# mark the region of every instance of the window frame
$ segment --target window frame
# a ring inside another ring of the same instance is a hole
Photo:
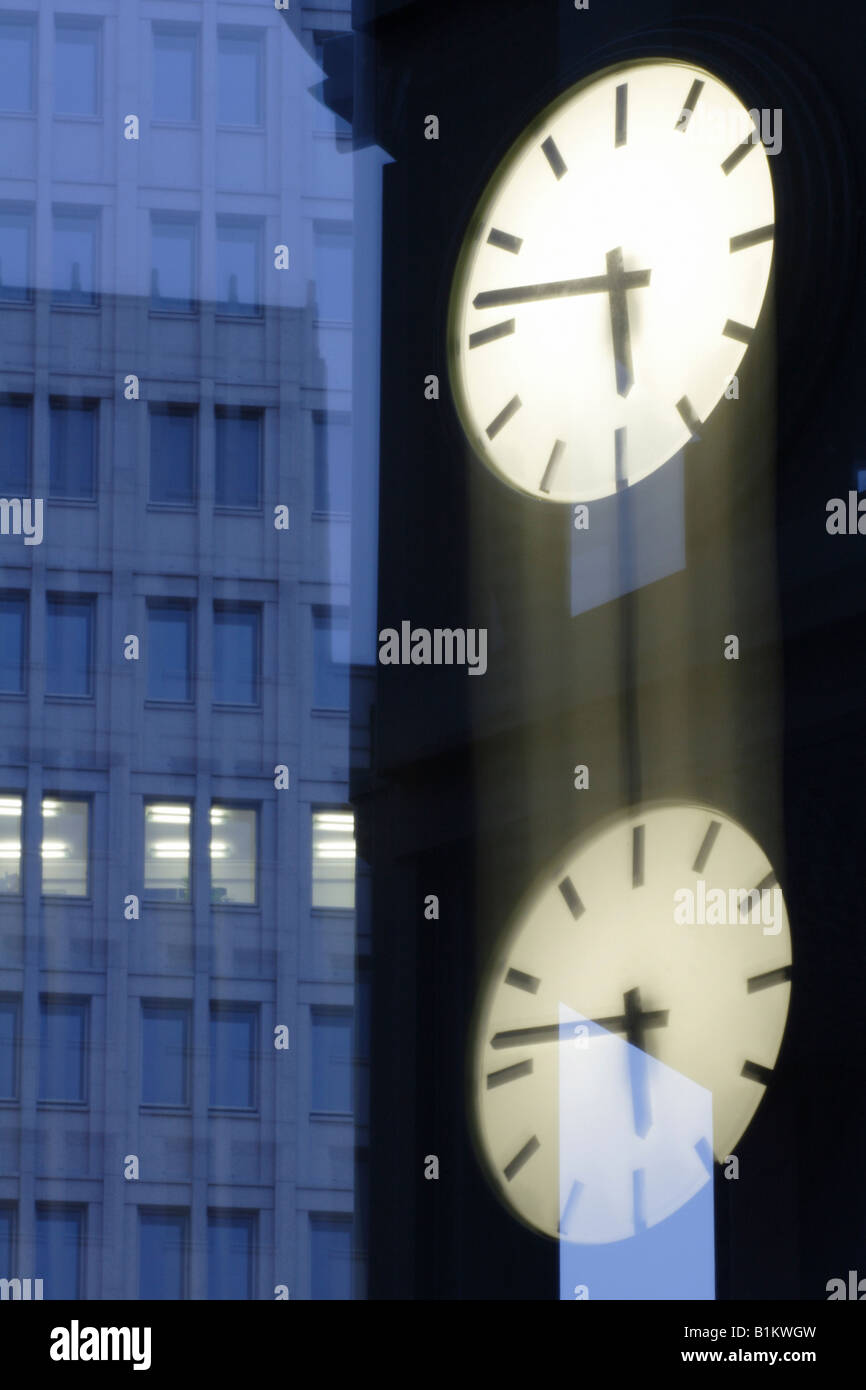
[[[52,205],[52,260],[50,302],[52,311],[60,310],[95,313],[99,312],[101,305],[101,296],[99,288],[102,239],[102,214],[103,208],[101,204],[75,204],[57,203]],[[76,299],[71,297],[76,291],[69,289],[59,290],[55,282],[56,278],[57,221],[62,218],[91,225],[93,232],[93,258],[92,271],[93,289],[89,298]]]
[[[89,609],[88,627],[87,686],[86,692],[48,690],[48,673],[49,665],[46,651],[45,672],[45,702],[68,701],[79,703],[93,702],[95,698],[96,678],[97,623],[98,617],[97,596],[93,594],[81,594],[55,590],[47,590],[45,596],[45,634],[46,646],[49,640],[49,630],[50,608],[60,609],[86,605]]]
[[[13,1012],[12,1057],[11,1066],[12,1090],[10,1095],[0,1095],[0,1108],[20,1104],[21,1096],[21,1040],[22,995],[4,989],[0,994],[0,1008],[11,1004]]]
[[[34,303],[35,295],[33,275],[35,240],[34,230],[35,218],[35,208],[33,204],[20,201],[4,199],[0,204],[0,222],[5,214],[20,217],[25,221],[27,234],[26,273],[27,282],[20,295],[5,295],[0,286],[0,303],[6,308],[16,306],[28,306]]]
[[[142,901],[160,908],[178,908],[189,910],[194,905],[194,854],[195,800],[194,796],[185,797],[168,795],[147,794],[142,797]],[[181,806],[189,808],[189,849],[187,861],[187,872],[188,888],[187,897],[183,899],[165,899],[150,896],[154,889],[147,886],[147,807],[156,805],[165,806]]]
[[[147,640],[147,668],[145,678],[145,707],[170,707],[186,709],[195,708],[197,671],[196,656],[196,614],[197,608],[196,601],[192,599],[147,595],[145,601],[145,609]],[[151,663],[151,613],[159,609],[185,612],[188,617],[188,674],[189,696],[183,699],[150,694]]]
[[[263,508],[263,484],[266,416],[264,407],[227,405],[222,402],[214,405],[214,511],[219,514],[261,515]],[[257,502],[253,504],[247,504],[236,502],[222,502],[218,500],[219,468],[218,421],[232,419],[256,419],[259,425],[258,434],[256,489]]]
[[[150,283],[147,293],[149,315],[188,319],[195,319],[199,316],[201,299],[199,287],[200,265],[200,239],[201,235],[200,218],[196,213],[179,212],[161,208],[152,208],[149,215],[150,231]],[[191,232],[191,294],[189,298],[179,302],[176,298],[160,295],[157,300],[153,295],[154,255],[154,231],[158,227],[176,226],[185,227]]]
[[[213,901],[213,858],[209,851],[208,858],[208,871],[211,909],[227,911],[246,911],[259,910],[261,906],[261,857],[260,850],[261,828],[261,803],[221,797],[212,797],[208,811],[211,840],[213,836],[210,815],[215,808],[219,808],[252,812],[254,817],[255,893],[253,903],[241,903]]]
[[[40,899],[42,902],[89,903],[92,899],[92,845],[93,797],[89,794],[73,794],[44,789],[40,803],[40,816],[42,831],[40,842]],[[86,830],[87,839],[85,857],[85,892],[81,894],[52,893],[45,891],[44,870],[44,862],[41,857],[41,852],[45,837],[45,826],[44,805],[45,801],[54,801],[84,805],[87,809]]]
[[[152,125],[164,128],[196,129],[201,126],[202,78],[202,59],[201,26],[193,22],[174,21],[154,17],[151,21],[150,46],[150,120]],[[158,37],[183,37],[192,39],[194,51],[193,78],[194,86],[190,105],[193,115],[187,118],[178,118],[154,114],[155,106],[154,102],[156,87],[156,41]]]
[[[40,1058],[37,1085],[37,1108],[56,1108],[82,1110],[89,1108],[91,1091],[90,1067],[92,1032],[92,996],[79,995],[63,992],[39,991],[40,1038],[39,1045]],[[76,1098],[42,1095],[43,1075],[42,1071],[43,1041],[42,1035],[43,1009],[46,1004],[63,1005],[75,1005],[80,1009],[83,1020],[80,1066],[82,1095]]]
[[[0,604],[7,602],[20,603],[23,610],[21,653],[20,687],[16,689],[5,689],[0,685],[0,699],[27,697],[29,684],[28,679],[30,663],[30,592],[26,590],[19,590],[3,588],[0,591]]]
[[[140,1042],[139,1075],[139,1111],[175,1113],[191,1113],[192,1103],[193,1001],[189,999],[165,998],[144,995],[139,997]],[[184,1021],[183,1054],[183,1087],[184,1101],[145,1100],[145,1017],[148,1010],[165,1010],[182,1017]]]
[[[197,403],[167,401],[150,401],[148,405],[148,446],[147,509],[193,513],[198,508],[200,483],[200,432],[199,407]],[[154,498],[152,491],[154,450],[153,435],[153,420],[155,416],[169,417],[173,415],[192,419],[191,501],[164,501]]]
[[[95,44],[94,83],[94,110],[88,112],[58,110],[56,80],[53,86],[54,101],[52,111],[54,117],[64,120],[102,121],[104,113],[104,51],[103,28],[101,16],[77,15],[55,12],[54,19],[54,73],[56,78],[58,39],[60,30],[88,32],[94,36]]]
[[[251,702],[242,702],[220,699],[216,692],[216,671],[212,676],[212,703],[214,708],[230,710],[261,711],[262,707],[264,626],[264,617],[263,604],[260,602],[214,599],[212,610],[212,617],[214,637],[214,650],[216,645],[217,614],[238,613],[247,612],[256,614],[257,618],[256,645],[255,700]]]
[[[261,1004],[257,1001],[210,999],[209,1004],[209,1064],[208,1113],[252,1115],[260,1113],[261,1081],[259,1062],[261,1043]],[[250,1059],[252,1080],[251,1084],[252,1102],[248,1105],[236,1105],[212,1099],[213,1089],[213,1071],[214,1051],[210,1041],[210,1029],[215,1017],[233,1013],[250,1013],[253,1024],[253,1039]]]
[[[228,23],[217,24],[216,47],[216,125],[218,130],[235,131],[261,131],[265,129],[267,66],[267,54],[266,33],[263,26],[247,26]],[[220,116],[220,43],[223,38],[252,41],[256,46],[257,120],[253,123],[242,123],[223,121]]]
[[[100,409],[101,403],[99,397],[73,396],[60,396],[52,393],[49,397],[49,465],[48,498],[50,502],[62,502],[68,504],[91,505],[97,501],[99,488],[99,453]],[[93,415],[93,434],[91,454],[91,471],[92,491],[87,495],[76,496],[53,491],[52,475],[53,457],[53,418],[55,413],[76,411]]]

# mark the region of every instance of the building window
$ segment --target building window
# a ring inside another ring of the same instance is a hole
[[[319,96],[316,102],[314,114],[314,127],[317,132],[324,132],[336,136],[339,142],[347,141],[352,136],[352,125],[348,120],[332,111]],[[330,42],[335,43],[339,40],[348,40],[350,44],[353,38],[350,32],[331,31],[325,30],[313,32],[313,55],[318,66],[325,74],[325,46]]]
[[[327,1008],[312,1008],[312,1109],[318,1112],[352,1114],[352,1057],[353,1053],[352,1014],[350,1010]]]
[[[43,1295],[44,1299],[78,1301],[81,1297],[82,1287],[85,1215],[84,1209],[76,1206],[39,1204],[36,1209],[36,1256],[35,1265],[39,1277],[43,1277]]]
[[[259,316],[262,311],[260,286],[261,230],[258,224],[227,219],[217,219],[217,277],[216,312],[225,315]]]
[[[263,424],[263,413],[257,409],[217,407],[215,413],[216,443],[215,502],[218,507],[254,509],[260,506]]]
[[[23,693],[25,689],[25,676],[27,656],[27,600],[25,596],[7,592],[0,594],[0,693]]]
[[[97,24],[67,17],[57,17],[54,71],[55,112],[59,114],[98,115],[101,110],[100,53],[100,30]]]
[[[355,858],[354,815],[352,811],[324,809],[313,811],[312,848],[312,907],[328,909],[353,909],[355,898]]]
[[[88,500],[95,498],[98,402],[93,400],[78,401],[66,398],[53,398],[50,404],[50,496],[57,499]]]
[[[87,1096],[88,1000],[68,999],[43,997],[40,1001],[40,1046],[39,1099],[43,1101],[84,1102]]]
[[[175,27],[153,25],[153,73],[152,118],[159,121],[191,123],[198,119],[198,38],[195,30]]]
[[[92,695],[92,675],[94,603],[92,599],[55,595],[48,595],[46,603],[46,655],[45,690],[48,695],[87,697]]]
[[[196,223],[192,219],[153,214],[151,228],[151,308],[158,311],[189,314],[196,312]]]
[[[0,208],[0,302],[29,302],[33,298],[31,265],[32,251],[32,214],[30,210],[13,208]]]
[[[258,1028],[258,1013],[255,1006],[212,1001],[210,1011],[210,1107],[241,1109],[254,1109],[256,1105],[256,1073],[255,1068]]]
[[[316,608],[313,612],[313,703],[315,708],[345,710],[349,704],[349,615],[347,609]]]
[[[65,800],[47,797],[42,800],[43,836],[41,849],[42,869],[42,896],[88,897],[88,882],[89,802],[83,799]]]
[[[163,601],[151,600],[147,606],[148,628],[147,657],[147,697],[152,700],[190,702],[193,691],[193,607],[186,602],[167,600]]]
[[[188,1232],[188,1213],[183,1210],[168,1210],[139,1208],[139,1296],[141,1300],[180,1301],[187,1297]]]
[[[317,220],[314,225],[314,252],[315,292],[318,320],[349,323],[352,319],[352,224],[347,222],[324,220]]]
[[[0,396],[0,482],[1,496],[8,498],[29,496],[31,441],[31,402],[29,398],[15,395]]]
[[[54,303],[83,307],[97,306],[96,277],[99,221],[97,209],[78,209],[55,211],[53,233],[53,299]]]
[[[310,1214],[311,1273],[311,1299],[316,1300],[350,1300],[352,1296],[352,1252],[351,1247],[352,1223],[351,1216]]]
[[[351,508],[351,470],[352,448],[351,417],[348,412],[313,411],[314,449],[314,511],[349,514]]]
[[[142,1003],[142,1104],[182,1107],[189,1105],[189,1058],[190,1006],[186,1003],[154,1001]]]
[[[35,22],[29,18],[5,15],[0,18],[0,111],[29,112],[34,111]]]
[[[255,1213],[208,1211],[208,1300],[248,1300],[254,1297],[254,1270],[253,1261],[255,1226]]]
[[[192,808],[190,803],[174,802],[162,802],[145,804],[145,840],[144,891],[149,900],[186,903],[190,901],[190,840]]]
[[[17,1100],[19,1075],[18,1046],[20,1006],[18,998],[0,997],[0,1100]]]
[[[192,407],[166,404],[150,406],[150,503],[177,507],[194,505],[196,492],[196,410]]]
[[[259,126],[262,122],[263,100],[263,47],[261,34],[221,28],[218,33],[218,122],[222,125],[245,126]]]
[[[211,899],[213,903],[228,905],[242,904],[254,905],[257,900],[257,809],[214,804],[210,810],[211,832],[210,854],[211,862]]]
[[[21,895],[20,863],[21,849],[22,797],[18,795],[6,793],[0,795],[0,895]]]
[[[1,1267],[9,1273],[7,1277],[11,1277],[13,1268],[14,1230],[14,1222],[15,1212],[14,1207],[8,1204],[1,1204],[0,1209],[0,1255]]]
[[[259,701],[260,677],[260,610],[254,606],[227,604],[214,604],[213,683],[213,698],[216,703],[243,705],[257,705]]]

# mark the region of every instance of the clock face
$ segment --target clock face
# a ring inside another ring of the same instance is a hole
[[[558,858],[520,908],[494,961],[481,996],[471,1061],[476,1135],[484,1165],[501,1197],[523,1221],[548,1235],[592,1244],[624,1239],[669,1216],[702,1187],[712,1172],[712,1150],[720,1161],[733,1152],[769,1085],[787,1017],[791,970],[790,932],[782,894],[765,853],[743,828],[720,812],[699,805],[649,805],[623,815]]]
[[[479,205],[458,262],[449,314],[449,366],[455,400],[466,434],[483,460],[508,484],[540,500],[585,501],[602,498],[649,475],[698,433],[736,373],[757,324],[768,281],[773,251],[774,201],[768,159],[748,111],[730,89],[706,71],[675,61],[648,61],[610,69],[570,89],[544,111],[502,161]]]

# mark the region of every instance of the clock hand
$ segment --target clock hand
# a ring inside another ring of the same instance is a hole
[[[610,284],[609,293],[610,314],[617,388],[617,393],[623,397],[627,396],[634,383],[627,298],[626,291],[629,287],[628,276],[624,270],[622,248],[617,248],[606,255],[607,277]],[[648,282],[650,272],[646,272]]]
[[[641,1137],[645,1137],[652,1124],[652,1117],[648,1073],[648,1062],[645,1046],[644,1032],[649,1016],[641,1011],[639,988],[633,988],[624,994],[626,1040],[630,1045],[628,1052],[628,1064],[631,1088],[635,1131]]]
[[[473,299],[473,306],[479,309],[601,292],[622,293],[623,297],[626,290],[647,287],[650,282],[650,270],[622,272],[620,260],[620,271],[613,277],[607,275],[521,286],[481,292]],[[611,255],[618,253],[609,253],[608,263]]]
[[[544,1042],[573,1041],[574,1021],[507,1030],[496,1033],[491,1040],[491,1047],[498,1049]],[[611,1032],[629,1033],[629,1014],[621,1015],[586,1021],[591,1024]],[[643,1028],[668,1026],[669,1010],[643,1011],[640,1016]]]

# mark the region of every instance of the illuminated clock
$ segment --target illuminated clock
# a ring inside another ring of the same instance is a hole
[[[719,811],[692,804],[650,804],[616,818],[558,858],[525,900],[505,934],[481,993],[470,1057],[476,1139],[483,1165],[500,1196],[521,1220],[546,1234],[594,1244],[623,1239],[666,1218],[698,1192],[712,1172],[711,1146],[698,1121],[693,1096],[699,1086],[712,1095],[712,1149],[719,1160],[732,1153],[770,1084],[785,1025],[790,992],[791,942],[783,895],[765,853],[745,829]]]
[[[456,406],[467,436],[485,463],[509,485],[540,500],[591,502],[647,477],[699,432],[735,375],[754,333],[765,296],[773,253],[774,201],[769,162],[752,117],[735,94],[710,73],[682,62],[647,60],[605,70],[567,90],[538,117],[504,157],[482,197],[457,262],[449,313],[449,369]]]

